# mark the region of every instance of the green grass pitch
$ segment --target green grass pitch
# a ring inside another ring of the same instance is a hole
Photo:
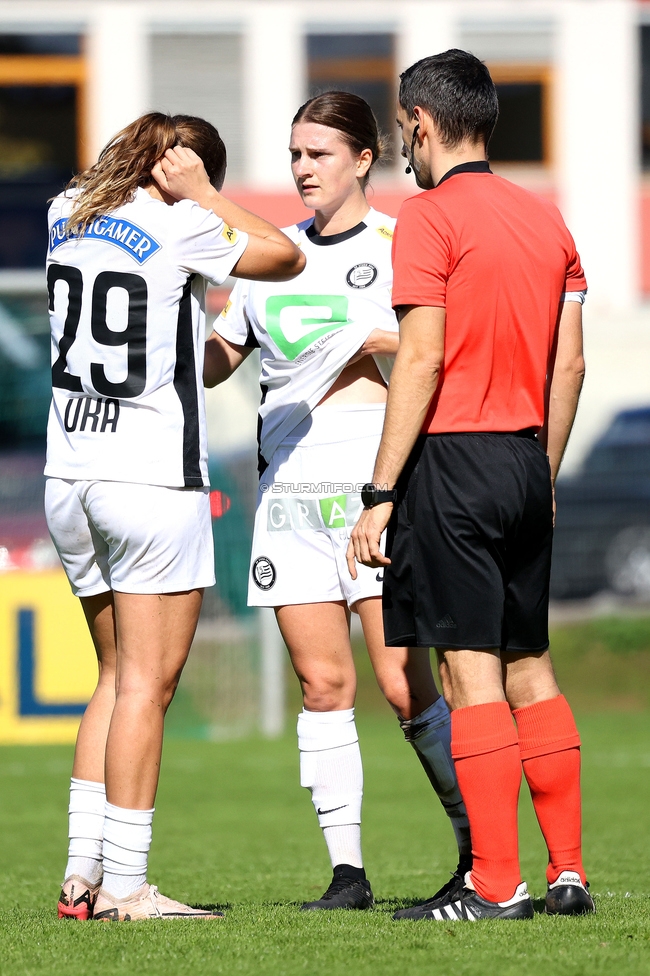
[[[392,922],[391,911],[432,893],[455,863],[451,832],[416,760],[389,714],[368,711],[358,719],[366,772],[363,851],[378,905],[370,912],[299,913],[300,901],[319,896],[331,876],[326,854],[307,792],[299,788],[295,743],[291,733],[275,743],[254,740],[225,743],[171,741],[166,744],[149,876],[166,893],[195,904],[219,904],[228,908],[225,921],[113,924],[58,922],[55,902],[65,860],[67,789],[72,750],[62,747],[0,748],[0,973],[4,976],[64,974],[204,976],[223,974],[406,976],[492,976],[650,974],[650,853],[647,846],[650,800],[650,712],[585,714],[579,721],[584,740],[584,832],[586,865],[596,897],[597,916],[579,919],[537,916],[530,922],[464,923]],[[525,787],[520,805],[522,873],[536,899],[544,894],[545,853]]]

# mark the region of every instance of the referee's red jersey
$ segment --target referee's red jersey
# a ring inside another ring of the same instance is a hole
[[[423,432],[513,431],[543,425],[546,375],[563,293],[586,289],[586,282],[575,244],[555,205],[491,173],[487,162],[469,162],[452,169],[435,188],[408,199],[400,209],[393,242],[394,283],[392,297],[393,306],[409,305],[446,307],[446,327],[444,363],[440,382],[423,425]]]

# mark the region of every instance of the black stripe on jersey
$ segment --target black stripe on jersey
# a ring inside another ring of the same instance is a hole
[[[313,223],[307,227],[305,232],[311,243],[321,246],[329,246],[337,244],[352,238],[356,236],[365,230],[367,226],[364,222],[361,222],[354,227],[344,232],[332,235],[321,235],[316,231]]]
[[[194,275],[190,275],[185,283],[179,306],[176,345],[176,363],[174,373],[174,386],[180,401],[184,416],[183,435],[183,471],[185,487],[203,487],[203,481],[200,468],[200,442],[198,397],[191,311],[191,288]]]
[[[244,308],[244,315],[247,326],[247,334],[244,346],[247,348],[260,348],[260,344],[256,337],[248,316]]]
[[[261,452],[262,417],[258,412],[257,427],[258,459],[258,472],[260,479],[268,466],[268,463]],[[260,407],[265,402],[268,391],[268,386],[260,383],[261,395]]]

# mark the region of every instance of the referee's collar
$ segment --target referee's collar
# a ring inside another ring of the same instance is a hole
[[[478,160],[476,161],[471,161],[460,164],[452,168],[446,172],[436,185],[436,188],[451,177],[458,174],[467,173],[492,173],[488,160]]]

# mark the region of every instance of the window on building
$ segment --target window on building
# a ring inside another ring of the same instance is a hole
[[[79,35],[73,34],[6,34],[0,33],[0,55],[23,55],[27,54],[34,55],[81,55],[81,39]]]
[[[84,157],[84,64],[78,35],[0,34],[0,469],[0,548],[13,542],[19,547],[43,535],[42,480],[37,471],[42,470],[47,417],[51,396],[50,343],[46,293],[42,275],[47,246],[47,200],[58,193],[80,166],[89,162]],[[32,275],[24,272],[30,268],[38,270]]]
[[[308,72],[309,93],[310,97],[328,90],[345,90],[364,98],[370,105],[377,119],[381,131],[394,143],[396,88],[397,82],[394,35],[385,33],[369,33],[365,34],[310,34],[307,38]]]
[[[51,398],[50,336],[45,286],[28,291],[6,290],[6,280],[0,288],[0,452],[6,448],[29,447],[41,448],[44,444],[48,412]]]
[[[496,162],[551,164],[550,72],[543,66],[489,65],[496,86],[499,100],[499,118],[489,146],[490,159]]]
[[[59,192],[75,172],[77,161],[76,134],[76,90],[74,86],[15,86],[1,85],[0,90],[0,268],[18,268],[41,267],[44,263],[47,237],[45,217],[48,199]]]
[[[159,33],[151,37],[151,83],[152,107],[163,112],[190,114],[205,118],[216,126],[226,145],[228,157],[227,183],[240,182],[244,180],[244,151],[242,41],[239,34]]]
[[[642,165],[645,170],[650,169],[650,25],[643,25],[641,29],[641,131]]]
[[[0,35],[0,269],[43,267],[47,243],[47,211],[49,198],[57,194],[83,164],[84,98],[85,66],[79,53],[79,38],[67,35]]]

